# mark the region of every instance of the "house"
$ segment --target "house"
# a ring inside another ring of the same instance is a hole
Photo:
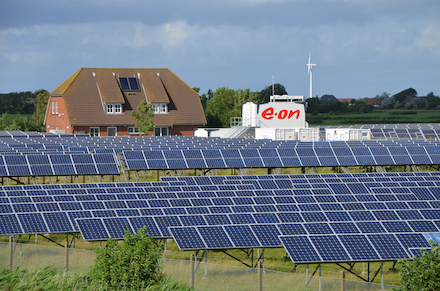
[[[320,103],[323,104],[328,104],[332,102],[339,102],[338,99],[336,99],[334,95],[323,95],[320,99]]]
[[[376,98],[369,98],[368,101],[368,105],[374,106],[377,107],[381,105],[382,103],[380,99]]]
[[[193,135],[195,129],[205,125],[206,121],[200,99],[197,93],[172,72],[168,69],[105,68],[81,68],[51,93],[47,107],[45,119],[46,131],[54,133],[88,134],[92,136],[123,136],[139,134],[135,126],[135,122],[130,113],[136,109],[141,100],[145,100],[155,108],[154,122],[155,128],[148,135],[164,136],[173,135]]]
[[[338,101],[341,102],[345,103],[350,104],[351,101],[355,99],[353,98],[337,98]]]

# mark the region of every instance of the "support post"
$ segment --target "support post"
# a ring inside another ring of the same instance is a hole
[[[319,264],[319,291],[321,291],[321,264]]]
[[[263,277],[262,270],[262,266],[261,261],[258,261],[258,278],[259,286],[259,290],[262,291],[262,284],[263,286],[262,281],[263,281],[262,278]]]
[[[164,239],[164,243],[163,258],[163,263],[165,263],[165,259],[166,260],[165,258],[166,246],[166,239]]]
[[[341,280],[340,291],[345,291],[345,272],[343,271],[341,271]]]
[[[195,271],[194,256],[192,253],[190,257],[191,265],[191,289],[194,290],[194,285],[195,273],[194,275]]]
[[[69,270],[69,251],[68,253],[69,248],[68,244],[68,240],[66,238],[65,247],[65,268],[64,268],[66,272]]]
[[[9,268],[12,268],[13,266],[13,239],[11,235],[9,238]]]
[[[309,264],[307,264],[306,267],[306,288],[308,284],[307,285],[308,279],[308,274],[309,268]]]
[[[383,290],[384,289],[384,285],[383,272],[383,262],[381,262],[381,289]]]
[[[207,276],[207,250],[205,250],[205,256],[204,260],[205,264],[205,279]]]

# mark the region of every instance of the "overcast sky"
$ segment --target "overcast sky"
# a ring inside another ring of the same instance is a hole
[[[289,94],[309,96],[309,79],[306,66],[310,50],[312,51],[312,63],[318,64],[313,70],[313,95],[333,94],[338,98],[373,97],[384,92],[394,94],[412,86],[421,97],[431,92],[440,96],[440,0],[193,0],[0,0],[0,93],[45,89],[51,92],[81,67],[168,68],[191,87],[200,87],[202,93],[224,86],[234,89],[261,90],[272,83],[272,75],[275,75],[275,82],[284,85]]]

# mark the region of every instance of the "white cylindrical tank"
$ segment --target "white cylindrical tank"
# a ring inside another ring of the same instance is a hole
[[[258,124],[257,120],[258,120],[257,112],[258,106],[256,103],[250,102],[248,102],[243,104],[242,109],[242,126],[249,127],[256,127]]]

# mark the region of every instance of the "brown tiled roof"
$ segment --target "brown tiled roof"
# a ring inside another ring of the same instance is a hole
[[[130,114],[141,101],[146,99],[150,102],[157,102],[168,103],[169,114],[156,114],[154,120],[155,126],[192,125],[198,125],[207,124],[198,94],[190,87],[168,69],[152,69],[82,68],[51,93],[52,96],[63,96],[70,125],[131,125],[135,123]],[[119,86],[118,77],[136,77],[141,91],[121,91]],[[105,114],[105,102],[123,103],[123,114]]]

